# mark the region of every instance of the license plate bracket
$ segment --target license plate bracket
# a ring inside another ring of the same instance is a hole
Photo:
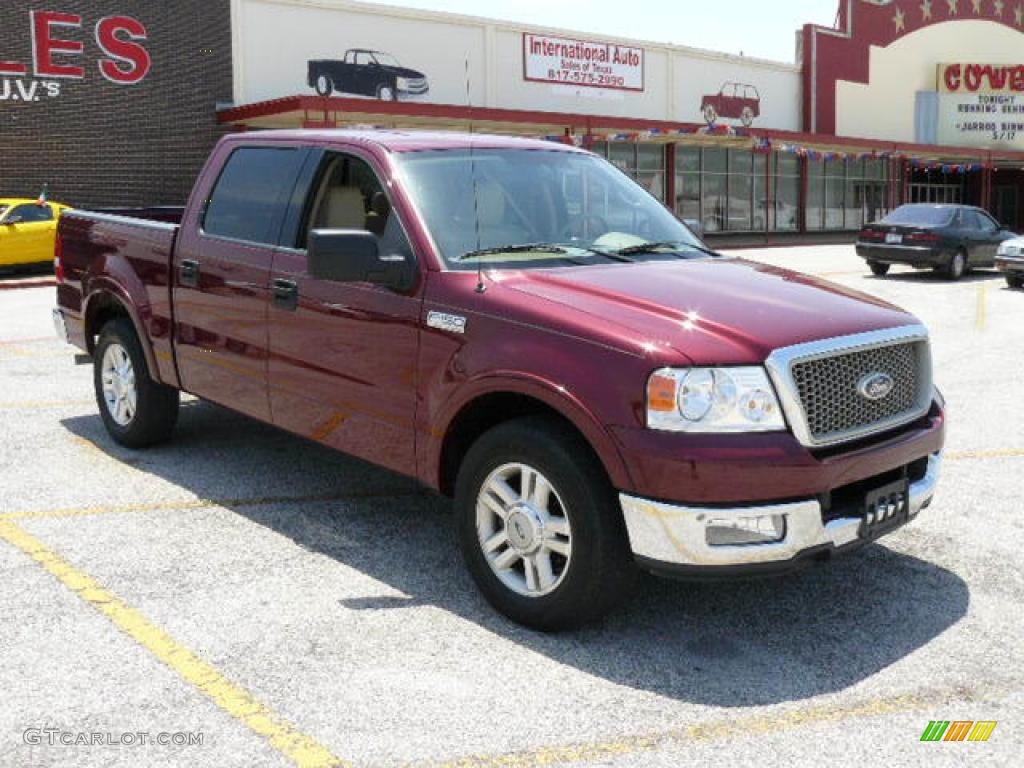
[[[909,518],[910,501],[909,496],[909,479],[904,478],[870,491],[866,495],[863,510],[860,537],[868,540],[877,538],[906,523]]]

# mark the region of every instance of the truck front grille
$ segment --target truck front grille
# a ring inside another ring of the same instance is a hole
[[[768,359],[767,366],[778,388],[784,409],[796,436],[807,446],[820,447],[858,439],[908,423],[926,413],[932,402],[931,359],[926,330],[918,326],[885,332],[878,332],[802,345],[777,351]],[[875,400],[870,397],[866,383],[884,377],[892,389]]]
[[[899,345],[862,351],[795,364],[792,371],[810,433],[815,440],[825,440],[838,433],[846,433],[900,416],[914,410],[917,401],[919,361],[916,343]],[[876,373],[884,373],[892,378],[895,387],[887,397],[876,401],[869,400],[858,391],[858,385],[866,377]]]

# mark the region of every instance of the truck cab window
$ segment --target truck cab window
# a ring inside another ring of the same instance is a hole
[[[375,172],[365,161],[352,156],[332,155],[326,160],[321,182],[310,209],[307,226],[303,228],[299,247],[305,249],[309,231],[315,229],[345,229],[366,230],[377,236],[380,254],[399,254],[411,258],[413,253],[403,228]]]
[[[305,157],[304,153],[292,148],[286,149],[256,147],[238,149],[230,156],[212,192],[202,225],[205,234],[260,244],[276,245],[287,202],[287,195],[298,175]]]

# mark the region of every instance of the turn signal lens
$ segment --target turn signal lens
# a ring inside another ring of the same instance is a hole
[[[670,413],[676,410],[677,381],[673,378],[654,375],[648,381],[648,409],[663,413]]]

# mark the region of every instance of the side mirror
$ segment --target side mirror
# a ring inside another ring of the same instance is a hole
[[[412,286],[414,275],[411,263],[402,254],[380,255],[376,236],[367,230],[317,229],[310,232],[307,250],[307,271],[313,278],[337,282],[366,282],[398,290],[406,290]]]
[[[693,219],[684,219],[683,222],[699,239],[703,240],[705,236],[705,232],[703,224],[699,220]]]

